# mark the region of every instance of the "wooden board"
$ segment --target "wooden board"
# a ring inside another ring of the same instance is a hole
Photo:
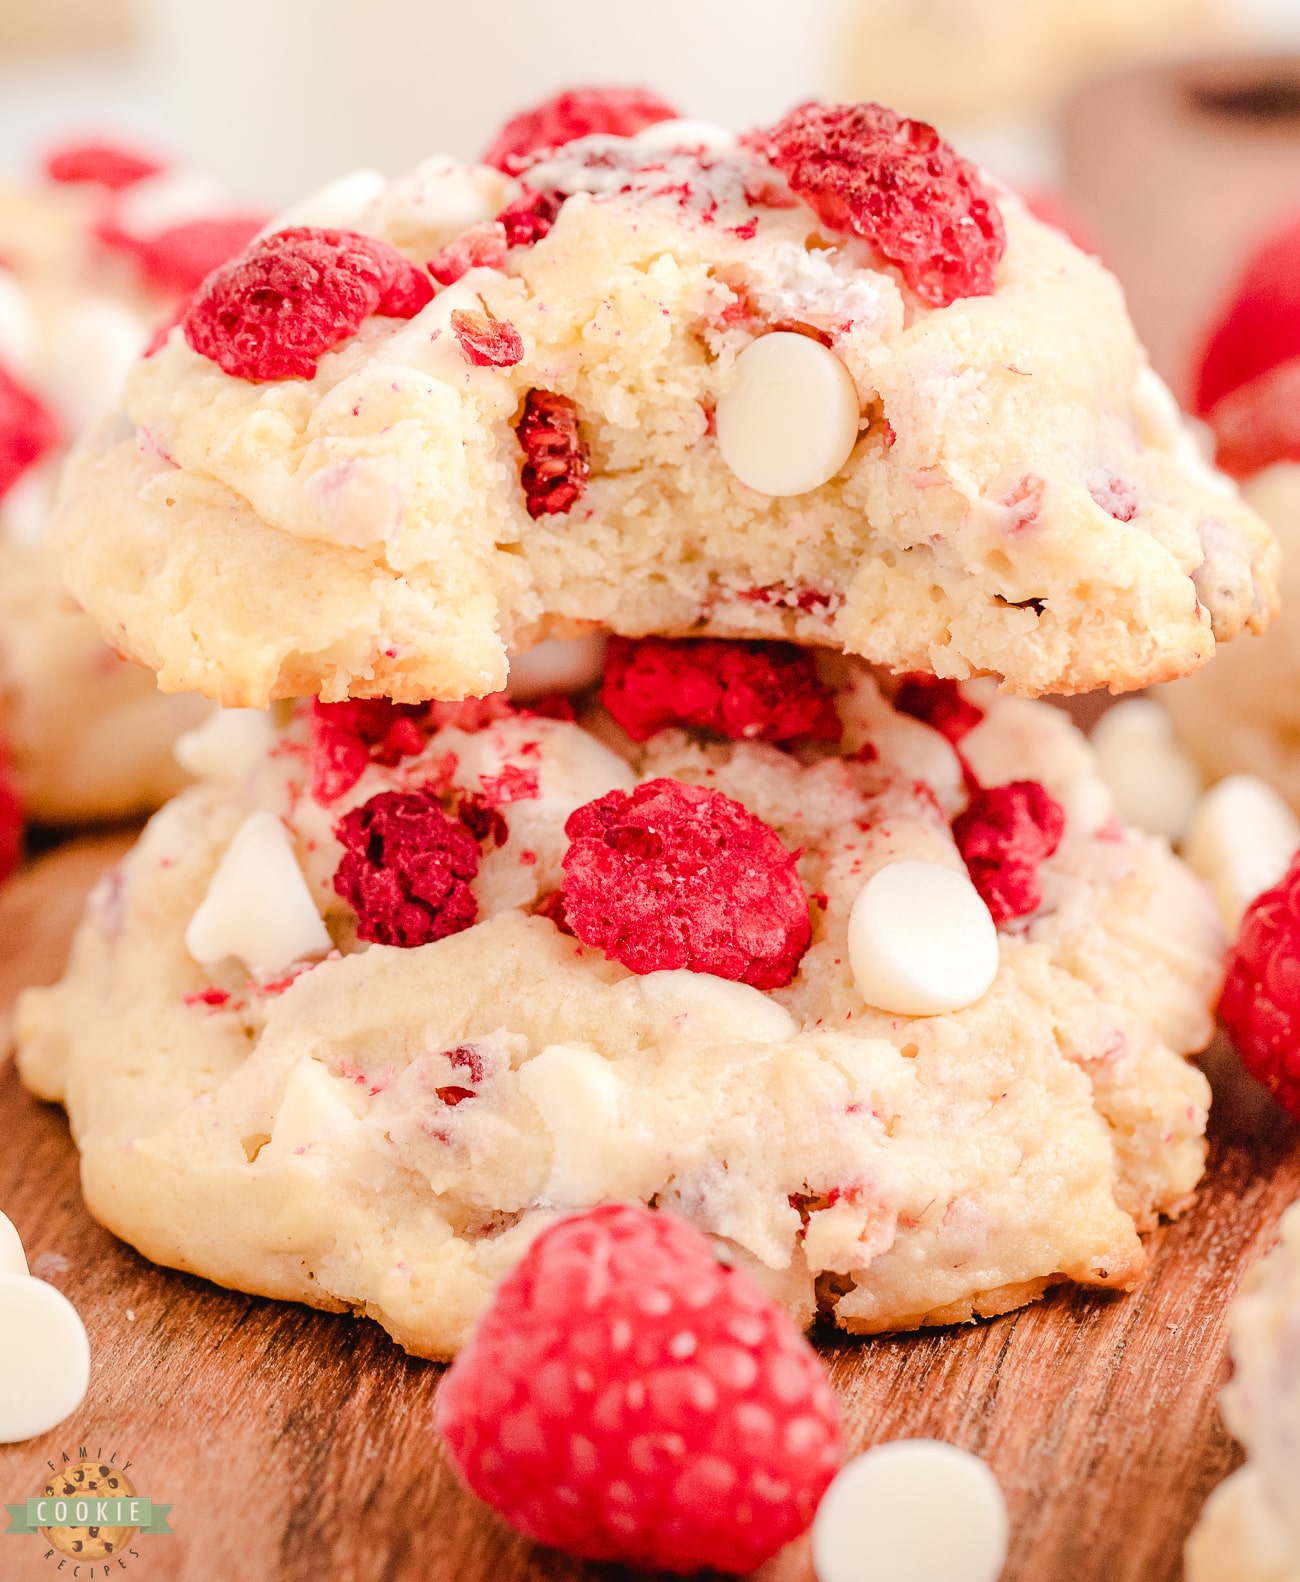
[[[530,1548],[458,1490],[440,1457],[430,1419],[440,1368],[405,1357],[375,1325],[225,1292],[201,1280],[154,1268],[93,1223],[80,1202],[75,1154],[62,1113],[27,1096],[7,1055],[0,1056],[0,1205],[17,1223],[36,1267],[68,1294],[86,1318],[94,1355],[90,1396],[71,1421],[40,1440],[0,1450],[0,1503],[35,1496],[61,1453],[116,1454],[144,1495],[172,1505],[172,1537],[137,1538],[125,1568],[145,1582],[321,1582],[500,1582],[618,1576]],[[1059,1292],[1040,1305],[979,1326],[895,1339],[818,1341],[842,1399],[851,1448],[898,1436],[936,1435],[980,1453],[998,1474],[1010,1502],[1013,1538],[1005,1582],[1166,1582],[1181,1575],[1181,1545],[1208,1492],[1239,1459],[1217,1413],[1216,1393],[1226,1375],[1224,1310],[1243,1269],[1271,1243],[1280,1211],[1300,1192],[1300,1132],[1234,1072],[1231,1054],[1215,1049],[1206,1062],[1217,1091],[1210,1170],[1192,1212],[1150,1238],[1151,1273],[1131,1297]],[[110,837],[54,850],[0,893],[0,1015],[22,985],[55,978],[85,889],[125,843]],[[0,1578],[10,1582],[70,1576],[39,1538],[0,1537]],[[763,1568],[763,1582],[811,1582],[806,1541]]]

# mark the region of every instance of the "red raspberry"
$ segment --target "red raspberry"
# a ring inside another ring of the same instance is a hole
[[[984,718],[984,711],[964,697],[955,681],[922,674],[909,674],[903,679],[893,700],[893,706],[897,712],[919,719],[939,732],[955,746]]]
[[[497,223],[503,228],[508,247],[529,246],[545,237],[552,228],[566,197],[562,191],[525,191],[497,216]]]
[[[1065,829],[1065,812],[1039,782],[1019,781],[974,791],[965,810],[953,821],[952,832],[972,881],[998,925],[1035,911],[1042,901],[1037,865],[1056,851]]]
[[[7,743],[0,737],[0,880],[7,878],[21,863],[23,852],[23,811],[17,780],[10,763]]]
[[[838,742],[843,732],[831,693],[820,681],[812,652],[779,642],[647,638],[636,642],[615,636],[608,645],[602,700],[606,708],[634,741],[644,741],[663,728],[681,725],[709,730],[729,739],[777,742],[803,737]]]
[[[810,941],[809,906],[792,857],[770,826],[721,792],[660,777],[638,786],[630,796],[617,789],[573,811],[565,825],[571,844],[564,857],[563,903],[567,920],[579,938],[640,974],[683,968],[770,989],[789,983]]]
[[[389,767],[422,751],[427,742],[427,712],[423,705],[398,705],[385,698],[323,703],[315,699],[311,706],[311,794],[321,805],[334,802],[352,788],[372,761]]]
[[[429,272],[440,285],[452,285],[471,269],[479,267],[498,268],[504,262],[509,245],[504,225],[498,222],[485,222],[470,226],[439,251],[428,264]]]
[[[16,380],[0,364],[0,499],[4,498],[26,471],[58,444],[60,436],[56,419],[36,396]]]
[[[185,296],[197,290],[211,272],[245,250],[269,217],[259,213],[245,213],[191,220],[146,237],[134,237],[112,225],[100,226],[100,239],[134,257],[147,283],[168,296]]]
[[[148,177],[161,173],[166,167],[163,162],[124,148],[101,142],[87,141],[67,144],[51,152],[46,159],[45,174],[52,181],[58,183],[92,183],[113,191],[121,191]]]
[[[532,518],[550,514],[567,514],[585,493],[590,470],[588,447],[581,438],[575,404],[563,395],[535,388],[529,391],[515,434],[526,458],[520,474],[528,512]]]
[[[1295,858],[1284,879],[1251,902],[1243,917],[1236,940],[1229,953],[1219,1015],[1247,1069],[1293,1117],[1300,1119],[1300,858]]]
[[[420,790],[411,792],[382,791],[345,815],[335,828],[335,837],[347,848],[333,879],[334,890],[357,912],[360,939],[408,948],[434,941],[471,927],[477,915],[477,901],[469,885],[479,871],[479,845],[465,826],[447,816],[433,791]]]
[[[678,117],[679,112],[657,95],[647,90],[621,87],[587,87],[567,90],[531,109],[518,114],[505,125],[483,157],[483,163],[513,173],[528,156],[594,134],[630,137],[651,124]]]
[[[189,345],[234,377],[264,381],[294,377],[314,379],[318,358],[355,332],[372,313],[410,319],[433,298],[433,284],[425,275],[386,242],[346,230],[295,227],[272,234],[209,276],[182,320]]]
[[[510,321],[498,319],[486,313],[469,310],[454,310],[450,316],[450,324],[465,358],[474,367],[512,367],[523,359],[524,347],[519,333]]]
[[[437,1391],[434,1418],[453,1465],[468,1487],[527,1536],[580,1558],[672,1572],[748,1573],[807,1528],[838,1465],[840,1450],[837,1402],[818,1357],[792,1323],[742,1272],[719,1261],[706,1237],[675,1215],[608,1203],[549,1226],[505,1279]]]
[[[1207,417],[1223,398],[1280,363],[1300,356],[1300,216],[1269,238],[1251,257],[1237,284],[1235,293],[1207,340],[1196,380],[1195,411]]]
[[[1278,461],[1300,461],[1300,356],[1279,364],[1223,397],[1209,414],[1216,441],[1216,463],[1237,478],[1246,478]]]
[[[1000,211],[975,166],[961,157],[926,123],[906,119],[875,103],[824,106],[810,103],[796,110],[759,140],[770,160],[828,227],[861,235],[900,270],[917,297],[934,306],[944,306],[961,297],[993,294],[995,268],[1007,244]]]

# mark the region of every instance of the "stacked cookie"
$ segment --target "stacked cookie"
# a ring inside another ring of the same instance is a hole
[[[226,705],[191,750],[204,779],[172,802],[92,899],[64,983],[21,1002],[20,1065],[29,1087],[68,1106],[91,1210],[150,1257],[243,1289],[368,1313],[424,1356],[454,1352],[500,1276],[561,1213],[613,1199],[678,1213],[719,1241],[795,1314],[871,1332],[1003,1312],[1064,1279],[1125,1288],[1142,1271],[1141,1231],[1183,1207],[1201,1172],[1208,1087],[1185,1057],[1208,1040],[1224,942],[1209,896],[1163,842],[1120,823],[1085,742],[1039,692],[1130,688],[1185,673],[1272,615],[1277,552],[1266,530],[1201,456],[1137,344],[1112,278],[924,128],[876,106],[807,107],[740,141],[638,94],[567,97],[510,124],[482,167],[434,160],[395,182],[358,174],[307,201],[206,281],[70,466],[54,528],[68,586],[125,653]]]

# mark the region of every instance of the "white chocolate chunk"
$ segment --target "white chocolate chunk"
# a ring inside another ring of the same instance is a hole
[[[723,151],[735,148],[737,143],[736,135],[720,125],[704,120],[689,118],[675,118],[654,123],[635,134],[632,140],[638,146],[664,152],[705,150],[712,151]]]
[[[142,321],[125,306],[105,298],[89,298],[70,307],[59,322],[51,344],[48,374],[49,391],[69,433],[79,433],[115,409],[118,405],[127,373],[140,355],[147,337]]]
[[[509,661],[508,693],[513,698],[526,701],[553,692],[569,693],[584,689],[602,678],[607,640],[603,633],[593,633],[576,639],[548,639],[521,653],[511,655]]]
[[[838,355],[815,339],[793,332],[776,331],[753,342],[737,356],[731,387],[719,398],[716,413],[717,440],[724,461],[742,483],[770,496],[796,496],[817,488],[835,476],[847,461],[859,434],[859,400],[854,382]]]
[[[208,965],[236,956],[255,977],[273,976],[299,960],[328,953],[332,944],[300,868],[288,833],[277,815],[263,809],[248,816],[235,835],[215,871],[205,898],[190,920],[184,940],[193,959]]]
[[[848,954],[858,990],[869,1004],[896,1014],[924,1016],[949,1012],[976,1003],[993,983],[999,967],[999,948],[996,927],[983,900],[965,875],[935,863],[906,859],[882,867],[864,885],[853,903],[848,926]]]
[[[1233,775],[1213,786],[1200,800],[1191,819],[1184,855],[1190,867],[1210,884],[1221,917],[1230,936],[1236,934],[1243,912],[1253,899],[1281,879],[1300,845],[1300,821],[1278,794],[1265,781],[1251,774]]]
[[[331,181],[315,192],[293,204],[262,229],[259,238],[288,228],[302,226],[355,229],[365,212],[386,189],[386,181],[382,174],[374,169],[363,168]]]
[[[1197,770],[1177,740],[1169,715],[1155,699],[1137,698],[1120,703],[1105,713],[1094,729],[1091,739],[1102,778],[1113,796],[1119,818],[1146,831],[1176,841],[1184,834],[1203,785]]]
[[[21,1239],[11,1220],[0,1211],[0,1274],[28,1275],[28,1267]]]
[[[0,1272],[0,1443],[17,1443],[45,1433],[66,1419],[83,1401],[89,1383],[90,1351],[86,1330],[74,1306],[54,1286],[24,1274]]]
[[[180,735],[174,745],[174,755],[180,767],[197,778],[209,779],[226,785],[241,785],[271,747],[275,737],[275,729],[268,711],[218,707],[198,726]]]
[[[557,1044],[546,1047],[519,1070],[519,1086],[538,1110],[551,1139],[551,1167],[541,1200],[558,1208],[580,1208],[607,1199],[636,1198],[642,1194],[647,1177],[653,1175],[656,1158],[648,1131],[629,1113],[631,1093],[611,1062],[594,1049]]]
[[[813,1564],[819,1582],[995,1582],[1005,1565],[1009,1528],[1005,1499],[995,1476],[978,1457],[941,1441],[917,1439],[892,1442],[875,1448],[849,1462],[836,1476],[819,1505],[812,1529]]]

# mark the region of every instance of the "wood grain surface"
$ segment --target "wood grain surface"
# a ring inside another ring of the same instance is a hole
[[[16,1221],[36,1270],[66,1292],[86,1318],[94,1358],[89,1396],[71,1420],[40,1440],[0,1449],[0,1503],[35,1496],[63,1454],[115,1455],[143,1495],[172,1504],[172,1537],[136,1537],[121,1569],[148,1582],[500,1582],[618,1577],[617,1568],[584,1567],[524,1544],[455,1486],[431,1431],[431,1407],[441,1368],[405,1357],[374,1324],[246,1297],[149,1264],[88,1219],[79,1195],[76,1156],[62,1113],[25,1094],[7,1052],[0,1055],[0,1206]],[[895,1339],[817,1339],[842,1400],[851,1449],[899,1436],[934,1435],[976,1451],[992,1465],[1009,1497],[1013,1537],[1006,1582],[1166,1582],[1181,1575],[1181,1545],[1208,1492],[1239,1460],[1217,1412],[1216,1393],[1225,1376],[1225,1308],[1244,1268],[1272,1242],[1279,1213],[1300,1191],[1300,1130],[1283,1119],[1217,1047],[1206,1060],[1216,1091],[1210,1169],[1193,1210],[1149,1239],[1150,1275],[1130,1297],[1058,1292],[1040,1305],[986,1324]],[[109,837],[56,848],[0,893],[0,1015],[7,1015],[19,987],[57,977],[82,897],[99,870],[123,849],[127,837]],[[12,1582],[75,1576],[39,1537],[0,1537],[0,1580]],[[763,1568],[763,1582],[811,1582],[806,1541]]]

